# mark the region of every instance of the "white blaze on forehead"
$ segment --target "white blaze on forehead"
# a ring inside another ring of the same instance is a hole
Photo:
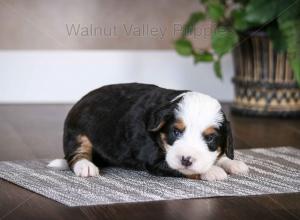
[[[222,121],[223,121],[223,117],[221,111],[221,106],[219,102],[215,99],[207,95],[196,92],[186,92],[188,93],[181,94],[182,98],[177,107],[175,111],[176,118],[180,118],[183,120],[187,127],[195,125],[201,130],[205,129],[209,126],[213,126],[218,127],[220,126]]]

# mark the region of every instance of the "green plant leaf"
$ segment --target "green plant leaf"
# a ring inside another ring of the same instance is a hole
[[[283,34],[286,39],[287,45],[287,51],[289,62],[293,71],[295,75],[295,77],[300,87],[300,20],[296,20],[282,21],[279,20],[279,27]]]
[[[277,14],[278,0],[272,0],[268,1],[264,0],[250,0],[250,1],[246,8],[246,20],[251,23],[256,23],[257,25],[262,24],[263,24],[274,19]]]
[[[268,26],[267,31],[268,35],[272,41],[274,49],[278,52],[285,52],[287,49],[287,45],[286,40],[283,34],[279,29],[277,22],[273,22],[272,24]]]
[[[220,59],[216,60],[213,64],[214,71],[216,76],[220,79],[222,79],[221,64],[220,60],[218,60]]]
[[[192,55],[193,51],[193,49],[192,45],[190,41],[186,39],[180,39],[175,42],[175,48],[178,54],[182,55],[183,56],[188,56]]]
[[[238,42],[238,36],[236,32],[232,30],[229,30],[223,27],[219,27],[221,28],[217,28],[215,32],[212,35],[212,47],[216,53],[220,56],[222,56],[232,50],[237,42]]]
[[[222,3],[216,2],[211,2],[213,3],[209,3],[208,6],[207,12],[209,17],[214,21],[219,21],[224,15],[224,5],[220,4]]]
[[[206,17],[206,15],[204,13],[200,12],[195,12],[191,14],[188,20],[185,24],[183,28],[182,36],[185,36],[191,33],[192,32],[193,32],[195,26],[198,22],[203,21]]]
[[[202,4],[206,4],[211,0],[199,0],[199,3]]]
[[[239,31],[243,31],[249,28],[250,26],[250,25],[247,21],[245,17],[246,17],[246,14],[244,9],[237,9],[239,10],[234,10],[232,13],[233,21],[233,25],[235,29]]]
[[[245,5],[249,3],[248,2],[251,0],[235,0],[235,2],[241,4],[241,5]]]
[[[292,0],[277,0],[279,1],[277,9],[278,19],[280,22],[284,22],[284,21],[300,19],[300,1]]]
[[[213,55],[211,53],[207,52],[204,52],[200,53],[193,53],[194,59],[194,63],[205,62],[212,62],[213,60]]]

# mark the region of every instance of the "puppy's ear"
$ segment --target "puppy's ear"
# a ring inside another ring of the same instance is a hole
[[[234,146],[232,132],[231,128],[230,123],[226,118],[226,117],[223,111],[222,112],[224,120],[220,130],[221,130],[222,140],[222,152],[229,158],[233,160],[234,158]]]
[[[147,125],[147,130],[153,132],[159,131],[164,125],[169,118],[173,117],[175,108],[176,108],[177,104],[177,102],[169,102],[169,103],[161,105],[156,108],[153,108],[150,112],[148,116]]]

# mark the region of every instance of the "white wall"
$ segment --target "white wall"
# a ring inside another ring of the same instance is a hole
[[[231,101],[233,98],[233,87],[231,81],[233,74],[233,68],[232,61],[230,56],[224,57],[223,62],[223,68],[224,76],[223,81],[218,80],[214,75],[211,64],[202,63],[195,66],[191,58],[185,58],[178,55],[173,51],[163,51],[159,50],[151,51],[120,51],[116,50],[80,51],[73,51],[0,51],[0,103],[55,103],[74,102],[86,93],[91,90],[106,84],[133,82],[153,83],[164,87],[176,89],[186,89],[198,91],[209,94],[223,101]]]

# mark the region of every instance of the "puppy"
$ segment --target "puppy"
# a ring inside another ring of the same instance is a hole
[[[234,160],[234,151],[232,135],[230,125],[217,100],[209,96],[196,92],[165,89],[154,85],[133,83],[104,86],[89,93],[76,103],[69,113],[65,121],[64,127],[63,144],[65,156],[65,160],[54,160],[48,166],[60,169],[70,167],[77,176],[86,177],[99,175],[99,169],[108,166],[114,166],[141,170],[145,170],[154,175],[162,176],[183,177],[212,181],[225,179],[228,174],[246,173],[248,169],[247,165],[240,161]]]

